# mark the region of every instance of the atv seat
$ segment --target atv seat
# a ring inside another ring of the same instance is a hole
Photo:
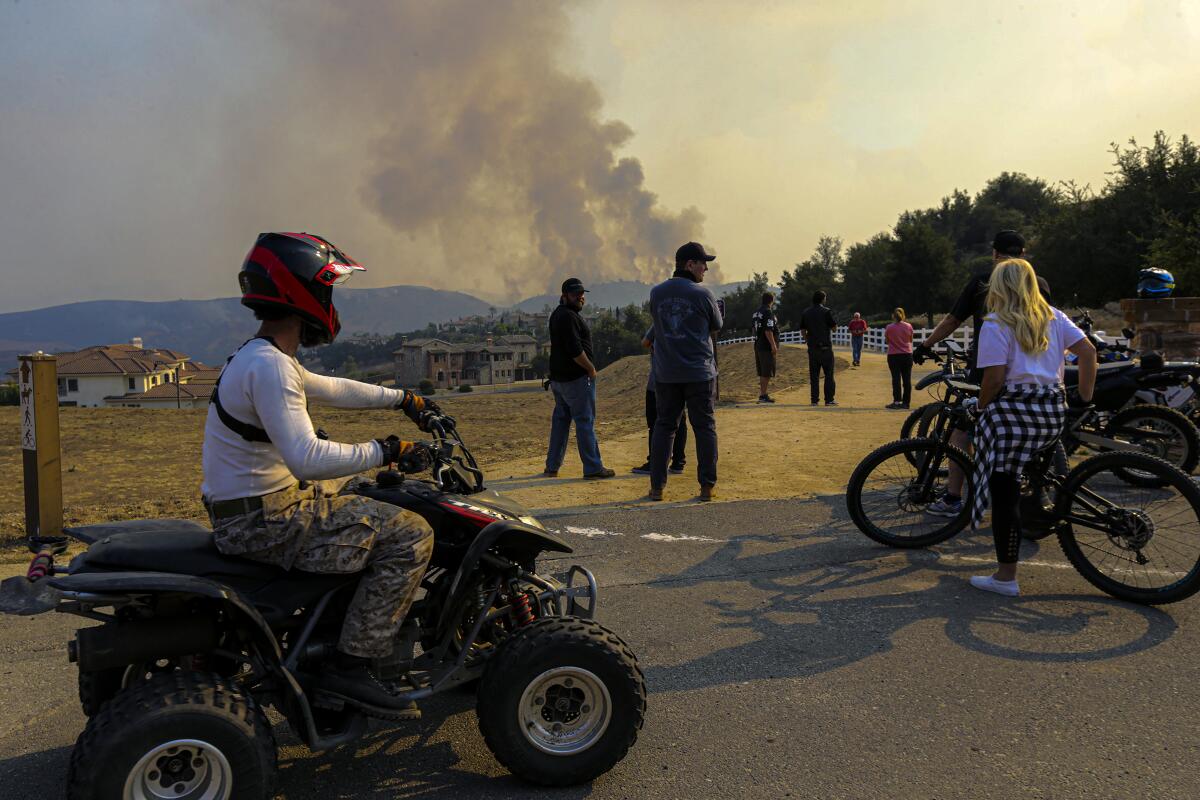
[[[282,569],[235,556],[222,555],[215,546],[210,529],[188,520],[137,520],[88,527],[94,533],[103,528],[106,535],[96,540],[87,551],[72,562],[72,572],[150,571],[218,578],[225,576],[264,580],[270,580],[284,574]]]

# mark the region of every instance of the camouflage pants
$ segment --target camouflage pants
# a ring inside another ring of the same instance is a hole
[[[373,658],[390,655],[395,637],[414,598],[433,551],[433,531],[424,519],[409,511],[362,496],[337,493],[342,481],[325,481],[264,495],[262,510],[214,521],[214,542],[221,552],[289,569],[318,573],[363,573],[346,615],[337,649],[349,655]]]

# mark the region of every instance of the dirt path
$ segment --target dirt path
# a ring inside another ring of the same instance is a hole
[[[809,407],[804,352],[787,346],[781,356],[781,377],[774,407],[745,402],[718,408],[720,500],[789,497],[841,492],[852,469],[867,452],[896,437],[903,415],[882,408],[891,398],[884,356],[864,353],[863,367],[838,372],[838,408]],[[550,393],[539,391],[489,395],[438,395],[438,400],[455,416],[493,486],[538,509],[640,502],[648,489],[648,479],[629,472],[645,460],[644,399],[646,356],[620,361],[601,374],[597,427],[606,464],[619,472],[616,480],[584,481],[573,441],[559,479],[540,479],[553,404]],[[68,525],[146,517],[206,518],[199,497],[201,474],[200,459],[205,410],[91,409],[62,408],[64,517]],[[0,407],[0,472],[10,477],[0,496],[0,546],[16,543],[24,532],[17,408]],[[387,411],[351,411],[313,408],[314,422],[340,441],[361,441],[393,431],[409,437],[419,434],[398,413]],[[750,351],[737,345],[722,349],[722,397],[748,400],[757,394]],[[670,478],[666,499],[683,502],[697,494],[694,473]]]
[[[842,370],[837,376],[838,407],[810,406],[807,385],[777,392],[775,405],[743,403],[718,408],[719,469],[718,496],[720,500],[764,499],[841,493],[854,466],[874,448],[896,438],[905,414],[882,408],[891,401],[890,377],[883,354],[863,353],[862,368]],[[601,450],[605,463],[619,474],[614,480],[585,481],[573,440],[558,479],[541,478],[545,456],[521,458],[498,463],[489,469],[492,485],[531,507],[543,509],[599,505],[643,503],[649,484],[648,477],[630,474],[631,469],[646,460],[647,439],[644,430],[617,437],[601,437]],[[694,449],[690,441],[688,474],[670,477],[665,494],[666,501],[685,501],[697,496]],[[924,394],[914,395],[914,405],[927,401]],[[787,347],[781,358],[796,350]]]

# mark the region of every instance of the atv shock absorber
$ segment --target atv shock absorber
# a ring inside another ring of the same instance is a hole
[[[533,622],[535,617],[533,612],[528,594],[524,592],[518,592],[513,595],[512,605],[514,617],[518,626],[524,626]]]

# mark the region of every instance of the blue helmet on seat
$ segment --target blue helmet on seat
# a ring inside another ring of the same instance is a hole
[[[1139,280],[1137,286],[1137,297],[1145,299],[1159,299],[1170,297],[1175,288],[1175,282],[1171,273],[1161,268],[1146,268],[1139,271]]]

